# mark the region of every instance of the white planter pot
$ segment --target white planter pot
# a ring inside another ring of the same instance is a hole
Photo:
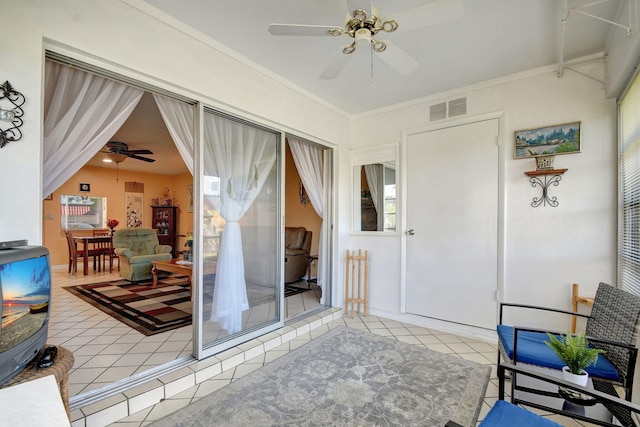
[[[562,369],[563,377],[564,380],[581,386],[586,387],[588,382],[588,373],[585,371],[580,375],[569,372],[569,368],[565,365]]]

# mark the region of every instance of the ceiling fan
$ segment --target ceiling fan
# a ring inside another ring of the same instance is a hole
[[[153,152],[147,149],[135,150],[129,150],[127,144],[123,142],[109,141],[105,147],[106,151],[100,151],[106,154],[111,161],[116,163],[120,163],[128,158],[131,158],[148,162],[155,162],[155,160],[147,157],[140,156],[140,154],[153,154]]]
[[[382,18],[377,8],[373,6],[371,0],[346,0],[349,12],[346,17],[344,26],[330,26],[295,24],[272,24],[267,28],[272,35],[285,36],[339,36],[346,35],[354,40],[339,51],[320,75],[320,79],[332,79],[336,77],[348,62],[350,56],[358,47],[363,48],[370,46],[371,55],[378,53],[380,58],[402,75],[408,75],[417,69],[419,65],[417,61],[404,51],[390,41],[373,38],[382,32],[407,31],[441,23],[452,21],[461,17],[466,9],[466,0],[433,0],[419,6],[397,12],[386,18]]]

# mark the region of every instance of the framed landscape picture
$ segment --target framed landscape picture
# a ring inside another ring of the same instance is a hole
[[[581,122],[572,122],[544,127],[515,131],[515,142],[514,159],[534,157],[545,155],[566,154],[577,153],[581,151]]]

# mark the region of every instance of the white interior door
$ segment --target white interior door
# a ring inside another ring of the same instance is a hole
[[[498,145],[498,119],[491,119],[412,135],[407,138],[407,186],[406,291],[406,311],[413,314],[485,328],[494,329],[496,322],[496,293],[498,282]]]

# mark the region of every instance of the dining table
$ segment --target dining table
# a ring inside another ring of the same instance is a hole
[[[83,274],[88,276],[88,262],[90,247],[90,245],[98,243],[102,243],[106,242],[110,243],[112,238],[111,236],[73,236],[73,239],[76,246],[75,248],[77,253],[79,243],[83,245]],[[74,271],[77,271],[77,258],[74,258]]]

